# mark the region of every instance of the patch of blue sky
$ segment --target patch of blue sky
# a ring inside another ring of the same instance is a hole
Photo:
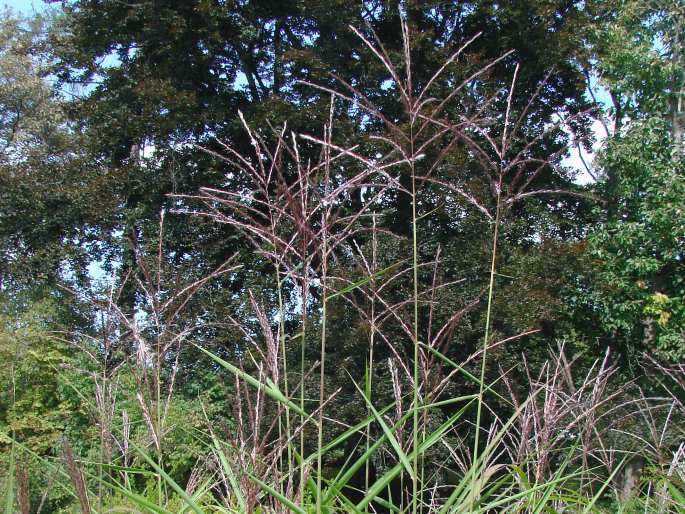
[[[571,145],[567,157],[562,161],[562,165],[573,168],[577,173],[575,180],[577,184],[587,184],[595,181],[595,177],[586,170],[586,164],[593,173],[593,161],[597,152],[601,147],[607,135],[600,120],[595,120],[591,126],[591,130],[594,136],[592,145],[589,151],[580,147]],[[593,101],[596,100],[602,110],[606,112],[612,105],[611,97],[607,89],[603,87],[596,76],[591,76],[586,94],[589,100]]]
[[[50,6],[41,0],[0,0],[0,5],[3,9],[7,7],[18,13],[30,16],[44,11]]]
[[[240,71],[236,74],[236,78],[233,85],[234,90],[238,91],[242,90],[246,90],[248,87],[248,82],[247,77],[244,72]]]

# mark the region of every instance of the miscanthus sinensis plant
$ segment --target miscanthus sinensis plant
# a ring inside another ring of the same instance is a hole
[[[192,337],[197,326],[181,316],[193,294],[216,277],[239,271],[238,255],[210,275],[182,287],[168,288],[164,279],[162,222],[155,256],[137,250],[139,272],[134,277],[145,296],[145,316],[128,313],[118,307],[115,293],[102,300],[104,345],[134,345],[129,358],[94,375],[97,393],[92,405],[102,441],[102,463],[78,462],[66,441],[62,461],[45,463],[72,485],[82,512],[131,511],[216,513],[297,512],[310,513],[594,512],[603,508],[639,508],[675,512],[682,498],[683,447],[669,455],[663,442],[671,417],[685,414],[676,396],[631,399],[626,386],[616,387],[609,354],[579,375],[561,341],[539,368],[521,362],[527,379],[523,386],[488,356],[495,349],[531,332],[497,340],[493,325],[500,230],[516,204],[536,195],[577,194],[560,189],[535,187],[537,177],[552,170],[565,148],[542,158],[533,150],[541,139],[568,126],[585,113],[557,116],[530,138],[521,130],[540,89],[518,110],[513,102],[520,65],[515,66],[510,84],[474,102],[468,98],[483,77],[511,53],[467,73],[440,98],[433,94],[447,73],[459,64],[473,38],[443,63],[429,80],[417,83],[412,75],[412,33],[402,22],[404,46],[396,63],[376,35],[351,28],[385,69],[402,113],[391,117],[360,90],[336,76],[338,87],[305,84],[329,98],[327,120],[319,134],[296,134],[283,127],[256,127],[240,116],[253,150],[245,155],[224,142],[206,150],[242,180],[240,188],[202,187],[196,194],[176,197],[188,206],[181,214],[207,217],[234,230],[250,243],[255,255],[271,265],[273,296],[263,298],[255,291],[245,291],[241,314],[231,315],[222,326],[243,343],[233,354],[219,354]],[[207,421],[191,433],[197,447],[196,464],[183,484],[170,474],[164,457],[172,424],[168,422],[181,351],[203,353],[232,384],[233,426],[221,427]],[[422,248],[423,195],[429,191],[461,202],[467,215],[481,217],[490,233],[488,277],[478,293],[447,316],[439,315],[439,302],[463,286],[463,278],[443,280],[445,262],[440,247],[428,258]],[[338,417],[341,387],[329,384],[329,355],[341,336],[330,328],[331,310],[342,305],[363,325],[366,351],[363,374],[349,373],[349,384],[364,413],[352,421]],[[628,483],[625,472],[635,453],[614,445],[627,420],[641,416],[652,420],[652,430],[635,438],[648,443],[663,466],[638,488]],[[449,357],[455,329],[478,306],[485,312],[481,347],[459,363]],[[132,438],[130,421],[114,422],[116,396],[127,394],[116,380],[118,370],[128,368],[141,416],[140,438]],[[355,145],[336,135],[336,118],[352,111],[380,129]],[[389,197],[409,201],[411,226],[403,237],[381,223]],[[446,170],[455,151],[466,152],[478,174],[470,181],[452,180]],[[20,507],[26,503],[24,468],[12,463],[6,490],[17,489]],[[393,243],[410,249],[408,254],[388,264],[379,252]],[[470,383],[470,389],[459,395],[450,386],[457,377]],[[669,368],[661,372],[682,387],[682,370]],[[345,457],[332,469],[326,462],[342,453]],[[139,489],[141,473],[154,487]],[[489,369],[498,369],[498,380],[486,380]],[[654,412],[669,412],[660,425]],[[351,264],[358,275],[342,271]]]

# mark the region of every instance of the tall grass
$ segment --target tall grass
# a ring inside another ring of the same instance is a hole
[[[240,115],[253,150],[246,155],[219,141],[220,151],[204,148],[244,180],[237,191],[204,186],[197,194],[176,197],[195,206],[190,213],[228,225],[250,242],[256,254],[273,267],[276,305],[266,305],[254,290],[243,300],[253,324],[236,315],[227,320],[245,346],[231,358],[193,343],[198,326],[179,321],[192,296],[216,277],[239,270],[234,258],[206,277],[183,286],[165,276],[163,214],[155,253],[135,246],[138,270],[132,277],[145,298],[140,313],[127,313],[117,306],[115,290],[95,303],[103,314],[102,341],[90,341],[93,349],[128,344],[133,349],[124,363],[112,366],[89,352],[102,368],[94,375],[95,399],[83,398],[97,418],[102,448],[97,468],[78,459],[67,441],[64,446],[64,476],[71,481],[82,513],[101,511],[135,508],[158,513],[352,512],[442,513],[463,512],[592,512],[606,505],[625,507],[629,499],[619,498],[620,476],[632,456],[612,446],[619,417],[645,415],[663,407],[685,413],[677,399],[629,398],[625,388],[614,388],[609,354],[579,377],[562,344],[538,370],[523,359],[527,383],[516,384],[510,370],[499,368],[499,378],[489,381],[489,351],[529,332],[497,341],[493,336],[499,233],[513,205],[527,197],[564,191],[534,189],[535,178],[558,156],[530,157],[528,151],[542,136],[527,140],[519,133],[535,96],[519,114],[513,111],[518,65],[509,86],[467,110],[459,95],[509,53],[470,73],[443,98],[431,96],[442,75],[457,65],[474,37],[448,59],[421,87],[412,78],[412,33],[402,21],[403,46],[398,63],[374,34],[351,28],[389,74],[404,114],[392,120],[360,90],[338,78],[339,89],[309,83],[330,97],[327,119],[320,134],[290,134],[286,128],[254,127]],[[421,239],[422,193],[430,186],[457,197],[492,229],[488,279],[477,296],[442,320],[435,311],[436,299],[461,286],[462,280],[440,282],[441,249],[426,261]],[[165,457],[168,434],[185,428],[168,424],[182,352],[196,347],[233,381],[233,428],[222,431],[205,411],[206,424],[191,435],[201,450],[188,480],[181,485],[170,474]],[[348,377],[367,416],[348,424],[331,409],[339,393],[328,384],[327,355],[337,336],[330,331],[330,307],[344,301],[368,328],[368,348],[363,375]],[[662,473],[638,495],[641,508],[675,512],[683,497],[682,470],[685,452],[681,444]],[[452,361],[448,353],[452,333],[466,314],[485,304],[482,346],[462,362]],[[370,137],[374,150],[336,139],[335,114],[361,108],[385,130]],[[490,193],[483,194],[437,176],[453,149],[466,149],[480,166],[479,179]],[[135,443],[125,410],[121,423],[115,422],[116,399],[117,373],[131,372],[145,437]],[[379,225],[381,203],[392,194],[411,201],[410,242]],[[18,505],[23,513],[28,496],[25,475],[13,461],[6,479],[6,506]],[[381,269],[379,242],[411,248],[411,254]],[[393,400],[379,406],[375,393],[381,365]],[[684,386],[684,369],[661,369],[673,386]],[[457,395],[445,392],[457,376],[469,383],[469,390]],[[334,452],[349,452],[333,474],[324,465]],[[342,255],[358,263],[359,278],[342,272]],[[155,480],[155,495],[137,490],[140,475]],[[664,449],[665,426],[653,429],[655,454]],[[318,359],[307,369],[307,343],[318,342]],[[572,117],[549,123],[545,134],[572,121]],[[285,345],[298,342],[299,364]],[[355,195],[364,199],[354,212],[347,209]],[[307,393],[311,376],[318,385],[313,399]],[[389,356],[386,362],[376,360],[379,347]],[[362,475],[363,489],[351,484]],[[294,302],[283,293],[298,291]],[[408,290],[409,298],[398,298],[398,292]],[[504,97],[504,113],[495,111]],[[433,273],[427,286],[423,274]]]

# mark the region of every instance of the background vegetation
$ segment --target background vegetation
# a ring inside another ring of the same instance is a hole
[[[682,512],[685,505],[685,32],[682,0],[629,0],[476,2],[304,0],[79,1],[53,2],[30,19],[6,10],[0,25],[0,471],[4,512],[594,512]]]

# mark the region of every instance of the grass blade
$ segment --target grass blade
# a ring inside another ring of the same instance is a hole
[[[306,417],[307,415],[299,406],[290,400],[272,383],[269,384],[261,382],[239,368],[231,364],[205,349],[197,345],[194,345],[200,350],[220,365],[252,386],[262,391],[268,396],[274,400],[292,409],[293,411]]]
[[[408,457],[401,447],[394,435],[394,433],[399,427],[391,429],[366,396],[363,391],[354,380],[352,380],[354,386],[359,391],[376,420],[381,427],[388,441],[397,455],[402,464],[411,477],[413,477],[414,471]]]
[[[184,501],[196,514],[205,514],[204,510],[198,505],[192,497],[188,495],[186,491],[181,487],[144,451],[132,442],[130,444],[143,458],[164,480]]]
[[[271,496],[276,499],[284,505],[288,507],[292,512],[299,514],[307,514],[307,512],[298,506],[293,502],[286,497],[275,489],[252,475],[249,475],[251,480],[252,480]]]

